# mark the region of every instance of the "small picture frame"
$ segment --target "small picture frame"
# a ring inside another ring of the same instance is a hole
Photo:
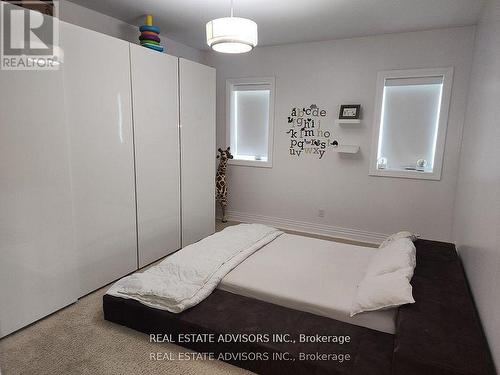
[[[358,119],[360,118],[361,106],[360,104],[349,104],[347,105],[341,105],[340,109],[339,118],[340,119]]]

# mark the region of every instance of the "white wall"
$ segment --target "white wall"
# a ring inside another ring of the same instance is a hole
[[[102,33],[134,43],[138,43],[138,38],[139,34],[138,27],[109,16],[81,6],[66,0],[60,0],[60,19],[67,22]],[[164,35],[160,34],[163,46],[166,46],[166,52],[171,55],[181,57],[198,62],[205,63],[206,52],[188,46],[174,41],[168,38]]]
[[[463,27],[450,29],[385,35],[332,41],[256,48],[252,53],[233,56],[210,53],[207,61],[217,69],[217,102],[218,146],[225,146],[225,79],[230,78],[261,76],[276,76],[276,99],[274,165],[273,169],[237,166],[229,167],[229,210],[234,218],[275,223],[278,217],[282,226],[306,226],[306,230],[360,239],[380,240],[381,235],[404,229],[415,231],[427,238],[451,241],[453,207],[458,169],[459,150],[472,57],[474,27]],[[442,177],[442,181],[427,181],[368,176],[377,71],[381,70],[444,67],[455,66],[455,73]],[[328,151],[322,160],[305,156],[298,158],[289,155],[290,136],[284,133],[288,130],[286,120],[292,106],[304,106],[316,104],[329,110],[328,125],[343,144],[360,144],[361,154],[354,156],[344,156]],[[362,103],[364,116],[361,127],[351,129],[332,124],[338,113],[339,104]],[[325,209],[325,218],[317,217],[320,209]]]
[[[497,368],[500,367],[500,216],[500,165],[499,161],[500,139],[500,0],[490,0],[487,4],[477,32],[466,120],[463,137],[455,216],[454,235],[475,299]]]

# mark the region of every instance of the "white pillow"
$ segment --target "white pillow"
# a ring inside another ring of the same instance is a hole
[[[386,238],[378,248],[382,248],[386,246],[393,241],[398,240],[396,239],[406,238],[410,239],[412,242],[416,241],[418,239],[418,235],[412,233],[408,231],[400,231],[400,232],[393,234]]]
[[[351,317],[357,314],[364,312],[393,308],[401,305],[415,302],[412,295],[412,287],[403,271],[399,270],[394,272],[364,278],[358,286],[356,295],[351,308]]]
[[[401,238],[391,242],[385,247],[377,249],[375,254],[371,260],[365,273],[366,277],[381,275],[399,270],[402,270],[405,274],[408,280],[411,280],[416,264],[416,250],[412,241],[407,238]]]

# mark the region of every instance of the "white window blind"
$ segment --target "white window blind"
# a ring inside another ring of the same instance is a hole
[[[241,81],[235,80],[230,80],[228,87],[228,94],[229,114],[227,132],[228,130],[228,139],[234,159],[230,161],[233,164],[256,166],[271,166],[272,140],[272,120],[274,115],[273,111],[273,91],[274,85],[272,81],[267,82],[263,79],[256,79],[252,83],[249,78]]]
[[[380,72],[378,78],[374,134],[370,170],[370,174],[391,177],[434,179],[440,179],[441,173],[449,107],[451,95],[452,68],[444,69],[420,69],[416,70]]]
[[[426,166],[423,170],[432,172],[434,161],[441,102],[442,88],[442,76],[439,82],[431,82],[427,79],[403,79],[391,80],[387,80],[384,90],[383,109],[381,127],[381,136],[379,142],[378,158],[386,157],[388,169],[397,169],[414,168],[419,159],[426,160]]]

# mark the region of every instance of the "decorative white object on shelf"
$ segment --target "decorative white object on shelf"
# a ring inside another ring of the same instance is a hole
[[[347,153],[354,154],[359,152],[360,147],[357,145],[340,145],[332,150],[335,152],[342,153]]]
[[[233,1],[231,0],[231,10],[230,17],[219,18],[208,22],[206,25],[206,30],[207,44],[214,50],[218,52],[235,54],[249,52],[258,44],[258,28],[256,23],[252,20],[233,16]]]
[[[386,169],[387,167],[387,158],[383,157],[380,157],[377,161],[377,169]]]
[[[416,170],[420,171],[424,171],[427,165],[427,161],[424,159],[418,159],[416,163]]]
[[[339,119],[335,120],[335,122],[337,125],[341,125],[356,124],[360,124],[361,122],[361,120],[359,119]]]

